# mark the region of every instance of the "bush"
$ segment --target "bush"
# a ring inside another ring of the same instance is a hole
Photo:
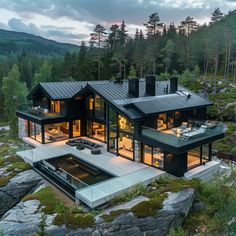
[[[65,224],[66,227],[75,229],[78,228],[83,228],[90,227],[94,225],[94,217],[90,214],[72,214],[70,210],[69,209],[63,214],[58,214],[54,219],[53,224],[57,225],[61,225]]]
[[[143,218],[149,216],[155,216],[157,213],[158,209],[160,209],[163,207],[163,203],[164,199],[168,196],[165,194],[163,195],[159,195],[159,196],[149,200],[138,203],[138,204],[131,208],[131,210],[134,214],[136,216],[139,218]]]
[[[136,197],[137,196],[141,195],[145,195],[147,191],[147,188],[142,184],[138,184],[133,187],[117,196],[116,196],[112,199],[110,200],[109,205],[111,205],[111,206],[115,204],[128,201]]]
[[[168,236],[187,236],[187,235],[183,229],[181,228],[177,228],[179,229],[173,229],[169,232]]]

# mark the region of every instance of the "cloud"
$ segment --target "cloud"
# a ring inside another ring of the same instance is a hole
[[[52,0],[38,0],[34,1],[30,0],[1,0],[0,10],[5,9],[5,14],[12,13],[12,15],[9,19],[8,25],[6,25],[6,17],[0,15],[0,21],[5,23],[4,27],[8,27],[13,30],[36,34],[61,41],[68,41],[78,43],[78,40],[87,40],[96,23],[102,24],[109,28],[110,24],[119,23],[124,19],[128,27],[129,33],[133,33],[136,27],[142,27],[143,23],[148,20],[148,16],[154,12],[159,12],[161,21],[167,24],[174,22],[177,24],[183,20],[188,16],[192,16],[201,23],[209,20],[212,12],[218,7],[225,13],[236,6],[236,0],[207,0],[209,1],[201,0]]]
[[[23,23],[20,19],[12,18],[8,21],[8,24],[11,29],[15,31],[24,32],[32,34],[40,34],[40,31],[36,25],[32,23],[28,24]]]

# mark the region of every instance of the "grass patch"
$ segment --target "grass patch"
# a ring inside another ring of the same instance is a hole
[[[66,224],[64,225],[68,228],[76,229],[77,228],[83,228],[90,227],[94,225],[94,217],[90,214],[74,214],[69,210],[67,211],[63,214],[58,214],[54,219],[53,224],[57,225],[61,225]]]
[[[125,209],[118,209],[120,210],[112,211],[108,214],[106,214],[102,215],[102,219],[103,218],[105,222],[110,222],[117,218],[118,216],[124,213],[130,212],[129,210]]]
[[[12,177],[6,176],[8,177],[4,176],[2,177],[0,177],[0,187],[2,187],[9,183],[10,182],[10,178]]]
[[[109,205],[112,206],[119,203],[126,202],[136,197],[136,196],[145,195],[146,195],[147,191],[147,187],[146,187],[142,184],[138,184],[133,187],[117,196],[110,200]]]
[[[158,209],[161,209],[163,206],[163,202],[164,200],[167,196],[167,194],[163,194],[163,195],[156,196],[156,197],[147,201],[144,201],[139,203],[133,207],[132,206],[131,210],[134,214],[136,216],[139,218],[143,218],[149,216],[155,216],[157,213]]]
[[[17,173],[25,171],[31,168],[29,164],[25,162],[14,162],[11,166],[6,169],[6,172],[12,172]]]
[[[9,154],[11,150],[10,146],[8,144],[4,144],[0,146],[0,156],[3,157],[7,155],[9,155]]]
[[[42,210],[43,212],[47,214],[51,214],[56,213],[56,210],[58,199],[56,199],[56,198],[51,187],[47,187],[45,188],[44,188],[35,193],[28,195],[22,200],[25,201],[32,200],[36,199],[40,201],[43,206],[45,206]]]

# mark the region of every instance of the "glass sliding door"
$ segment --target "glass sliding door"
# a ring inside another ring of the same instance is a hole
[[[109,115],[109,134],[108,151],[109,151],[115,154],[117,154],[117,112],[110,108],[108,109]]]
[[[188,159],[187,158],[188,162],[188,169],[191,169],[195,167],[200,165],[201,163],[201,147],[197,147],[197,148],[192,149],[188,151],[188,155],[187,157]]]
[[[162,169],[164,168],[164,153],[162,149],[149,146],[150,145],[144,145],[143,148],[143,163],[147,164],[148,165]]]
[[[29,121],[29,137],[30,137],[35,140],[41,143],[42,143],[42,129],[41,125],[39,125],[31,121]]]
[[[87,136],[88,136],[95,139],[102,141],[102,142],[106,142],[106,125],[101,123],[90,121],[88,121],[87,124]]]
[[[79,137],[81,134],[81,121],[79,120],[73,120],[73,137]]]
[[[133,160],[134,156],[134,146],[133,135],[123,132],[119,131],[118,142],[118,154],[119,154],[129,159]]]

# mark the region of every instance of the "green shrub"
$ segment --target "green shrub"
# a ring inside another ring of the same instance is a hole
[[[90,214],[72,214],[70,210],[69,210],[62,214],[58,214],[54,219],[53,224],[57,225],[61,225],[65,224],[66,227],[75,229],[78,228],[83,228],[90,227],[94,225],[94,217]]]
[[[13,156],[8,157],[4,160],[10,163],[20,162],[24,162],[24,160],[17,156],[13,155]]]
[[[231,153],[234,155],[236,155],[236,147],[235,147],[231,149]]]
[[[139,218],[143,218],[149,216],[155,216],[157,213],[158,209],[160,209],[163,207],[163,203],[164,199],[168,196],[165,194],[163,195],[159,195],[159,196],[149,200],[138,203],[138,204],[131,208],[131,210],[134,214],[136,216]]]
[[[10,147],[8,144],[4,144],[0,146],[0,156],[3,157],[9,154],[11,148]]]
[[[169,232],[168,236],[187,236],[187,233],[181,228],[177,228],[179,229],[173,229]]]
[[[142,184],[138,184],[133,187],[117,196],[110,200],[109,205],[111,205],[111,206],[115,204],[128,201],[136,197],[137,196],[141,195],[145,195],[147,191],[147,187]]]
[[[109,222],[113,221],[115,219],[120,215],[124,213],[126,213],[130,211],[126,209],[118,209],[120,210],[112,211],[108,214],[101,215],[103,216],[101,217],[105,220],[103,221]]]

